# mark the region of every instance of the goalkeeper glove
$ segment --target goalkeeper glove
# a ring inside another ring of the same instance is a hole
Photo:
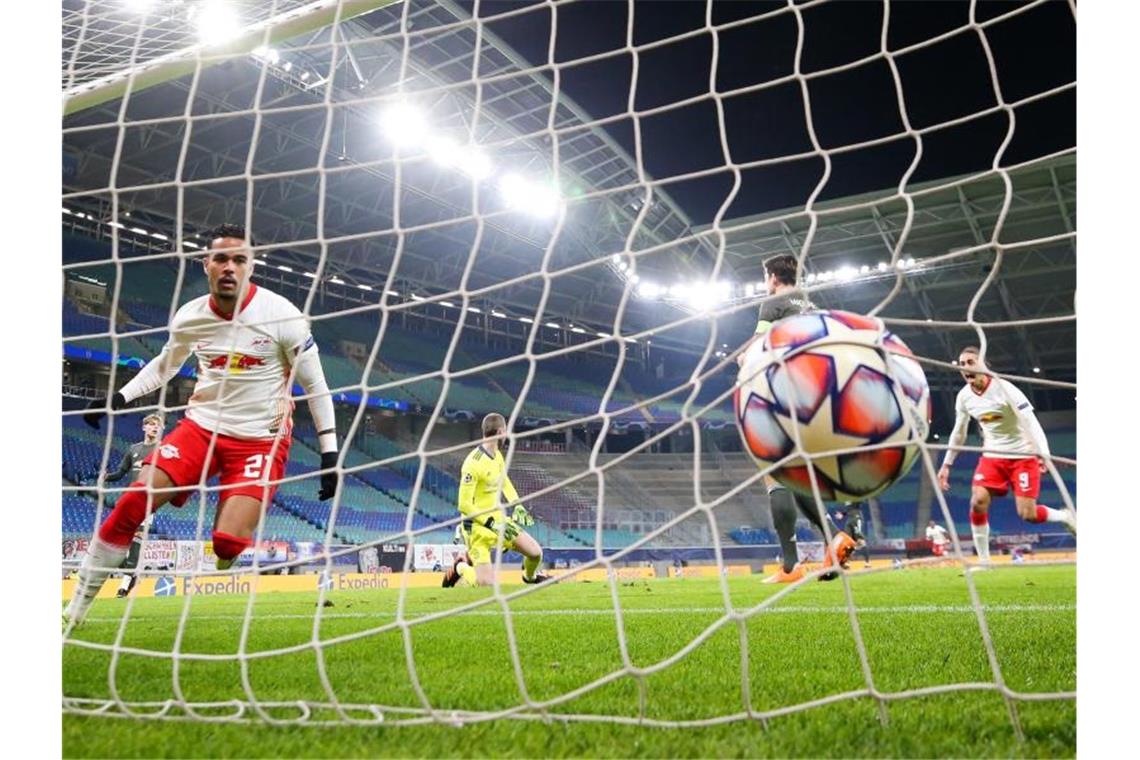
[[[325,501],[333,497],[336,493],[338,482],[338,473],[336,468],[338,461],[338,454],[335,452],[325,452],[321,454],[321,468],[323,471],[320,477],[320,488],[318,497],[320,501]]]
[[[519,504],[514,509],[511,516],[512,520],[520,525],[527,527],[534,525],[534,518],[523,505]]]
[[[89,404],[83,418],[87,425],[97,430],[100,428],[100,422],[106,414],[105,410],[107,403],[106,399],[94,399]],[[127,403],[125,399],[121,393],[117,392],[111,396],[110,404],[112,411],[117,411],[125,407]]]

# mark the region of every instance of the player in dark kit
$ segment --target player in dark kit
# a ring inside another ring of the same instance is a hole
[[[797,258],[790,254],[780,254],[763,262],[768,295],[761,304],[754,336],[741,348],[737,363],[742,365],[747,349],[755,342],[762,339],[773,324],[784,318],[813,311],[817,308],[797,285]],[[788,489],[770,476],[765,476],[764,480],[768,490],[773,523],[781,546],[782,570],[764,582],[795,582],[804,576],[803,568],[797,566],[798,555],[795,532],[795,524],[799,513],[807,518],[825,538],[828,534],[824,528],[820,512],[813,500]],[[833,531],[835,555],[841,565],[854,548],[854,541],[843,531]],[[833,580],[838,573],[828,572],[821,576],[820,580]],[[832,555],[826,552],[824,566],[832,565]]]
[[[160,440],[164,425],[162,415],[151,414],[144,417],[142,425],[144,438],[141,442],[131,445],[122,458],[117,471],[106,474],[105,481],[114,482],[121,480],[128,473],[132,476],[130,482],[137,481],[144,461],[153,451]],[[116,594],[117,599],[126,597],[138,582],[138,575],[132,571],[137,569],[141,553],[143,533],[149,526],[152,520],[148,519],[137,529],[130,545],[126,559],[121,567],[125,572],[119,589]]]
[[[870,556],[864,531],[863,508],[863,502],[846,503],[842,510],[836,512],[834,522],[843,526],[843,530],[855,543],[855,549],[851,552],[860,551],[864,559],[865,567],[870,567]]]

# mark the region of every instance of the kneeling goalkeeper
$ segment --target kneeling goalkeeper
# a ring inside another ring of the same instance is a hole
[[[498,507],[500,490],[508,502],[517,502],[519,497],[506,472],[505,462],[499,444],[506,435],[506,421],[500,413],[487,414],[482,423],[483,441],[466,458],[463,464],[458,495],[458,509],[465,519],[461,522],[461,531],[467,547],[467,556],[458,558],[442,579],[444,588],[458,585],[483,586],[492,585],[494,581],[493,549],[499,544],[503,551],[516,551],[523,555],[523,582],[532,584],[549,580],[550,576],[537,572],[542,560],[542,548],[521,526],[533,525],[533,519],[522,505],[516,506],[510,519]]]

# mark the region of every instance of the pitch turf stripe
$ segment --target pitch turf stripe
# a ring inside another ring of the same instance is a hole
[[[857,614],[920,614],[941,613],[964,614],[974,612],[974,607],[970,605],[901,605],[856,607]],[[1076,611],[1076,604],[999,604],[982,606],[984,613],[1055,613]],[[725,614],[724,607],[681,607],[677,608],[622,608],[622,615],[717,614]],[[848,608],[844,606],[779,606],[761,611],[755,615],[781,614],[847,614]],[[584,609],[512,610],[511,616],[558,616],[615,615],[613,609]],[[396,617],[393,611],[369,612],[323,612],[321,619],[342,619]],[[191,614],[190,620],[243,620],[245,614],[219,614],[199,615]],[[264,619],[312,619],[316,614],[282,613],[273,612],[264,614]],[[456,614],[461,616],[502,617],[503,613],[498,609],[470,611]],[[153,619],[160,618],[179,619],[181,615],[156,615],[145,613],[138,619]],[[88,621],[117,622],[122,618],[90,616]],[[419,615],[408,615],[406,619],[413,620]],[[255,611],[254,618],[260,617]],[[743,612],[747,608],[737,608]],[[426,612],[419,614],[435,614]]]

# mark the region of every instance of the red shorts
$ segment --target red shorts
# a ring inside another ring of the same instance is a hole
[[[1015,497],[1038,498],[1040,487],[1040,465],[1036,457],[1010,459],[983,456],[979,461],[974,473],[973,485],[984,487],[995,495],[1004,496],[1012,485]]]
[[[144,460],[144,464],[152,464],[169,476],[176,486],[194,486],[217,474],[222,487],[219,496],[222,501],[231,496],[244,495],[269,503],[275,493],[278,481],[283,477],[291,441],[291,436],[283,436],[274,451],[274,439],[241,439],[217,433],[210,461],[205,460],[214,434],[185,417],[162,441],[158,447]]]

